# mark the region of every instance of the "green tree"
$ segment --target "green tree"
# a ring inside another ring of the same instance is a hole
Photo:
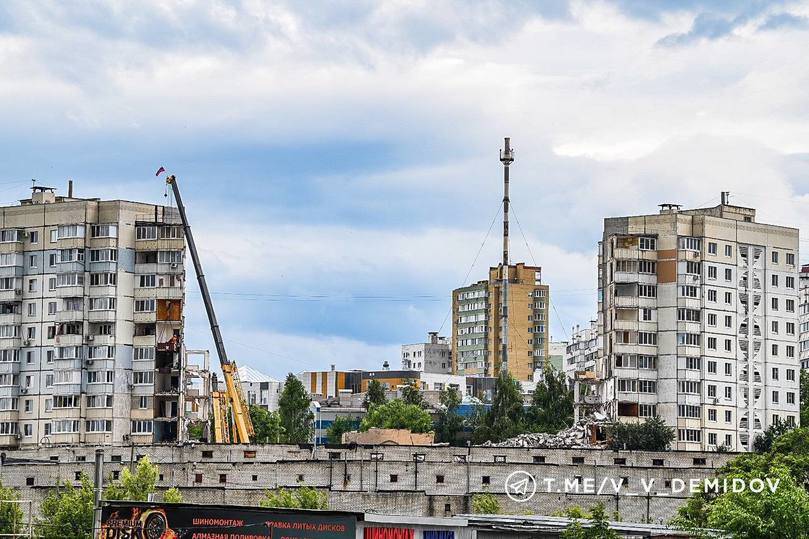
[[[166,503],[182,503],[183,499],[182,494],[178,488],[174,487],[169,488],[171,489],[166,490],[163,494],[163,501]]]
[[[356,421],[345,417],[337,417],[332,423],[330,427],[327,430],[327,437],[330,444],[342,444],[342,436],[344,433],[353,431],[357,429]]]
[[[124,468],[118,481],[109,485],[104,492],[104,500],[148,501],[149,495],[155,492],[155,487],[159,473],[158,467],[151,462],[148,456],[143,456],[138,462],[134,473],[131,472],[129,468]]]
[[[402,400],[408,404],[411,404],[423,407],[424,405],[424,400],[422,395],[418,388],[415,385],[409,384],[402,389]]]
[[[625,423],[618,421],[611,424],[607,429],[609,448],[615,450],[625,449],[630,450],[661,451],[667,451],[675,436],[674,429],[666,425],[662,418],[656,417],[648,418],[642,423]]]
[[[800,376],[800,425],[804,427],[809,427],[809,370],[805,369],[801,369]]]
[[[531,430],[535,432],[546,432],[555,433],[569,427],[573,424],[574,415],[573,406],[573,393],[569,387],[564,373],[554,371],[551,367],[547,366],[541,381],[537,383],[533,396],[532,405],[529,410],[529,418],[531,425]]]
[[[433,427],[431,416],[419,406],[406,403],[398,398],[380,405],[374,405],[368,411],[360,426],[360,431],[366,431],[371,428],[403,429],[407,429],[415,433],[423,433],[431,431]]]
[[[776,418],[773,424],[768,427],[762,434],[758,435],[754,441],[754,450],[759,453],[767,452],[771,449],[773,444],[776,439],[793,428],[793,427],[778,418]]]
[[[326,493],[311,487],[304,486],[291,490],[281,488],[275,491],[268,491],[265,496],[259,503],[261,507],[270,508],[323,509],[328,509],[328,497]]]
[[[449,387],[441,391],[439,399],[443,409],[438,413],[438,419],[436,423],[436,441],[444,443],[452,444],[457,442],[458,434],[463,429],[463,418],[459,415],[458,410],[461,403],[461,397],[460,392],[455,388]]]
[[[23,531],[24,515],[19,503],[19,497],[16,489],[8,487],[4,487],[0,481],[0,535],[7,534],[21,533]]]
[[[472,509],[474,514],[499,514],[501,510],[500,504],[496,497],[490,493],[487,492],[483,493],[477,493],[472,496]]]
[[[520,385],[509,373],[504,371],[497,378],[495,384],[495,392],[490,410],[487,412],[482,409],[477,410],[472,422],[473,426],[473,442],[477,444],[488,441],[499,442],[526,431],[524,404]]]
[[[310,442],[313,434],[313,422],[314,416],[309,408],[311,400],[300,380],[294,374],[289,373],[279,399],[279,413],[283,430],[283,438],[285,442],[294,444]]]
[[[192,440],[203,440],[204,434],[205,426],[204,422],[195,422],[188,425],[188,438]]]
[[[374,405],[384,404],[386,401],[385,393],[381,383],[376,380],[371,380],[368,385],[365,398],[363,403],[365,408],[369,408]]]
[[[44,516],[38,520],[36,526],[38,537],[45,539],[89,539],[92,535],[94,508],[94,496],[93,487],[88,477],[82,473],[79,486],[73,486],[70,482],[58,483],[56,487],[50,491],[40,506],[40,514]]]
[[[780,481],[774,493],[766,485],[764,491],[756,493],[748,488],[740,493],[716,491],[702,492],[695,494],[678,510],[678,514],[672,523],[697,535],[705,528],[714,528],[725,531],[731,536],[761,539],[768,537],[806,538],[809,527],[809,501],[804,485],[809,484],[809,427],[791,430],[775,438],[770,449],[762,453],[747,453],[737,457],[717,471],[717,478],[721,486],[726,478],[732,484],[732,478],[741,478],[747,481],[756,478],[768,478],[772,481]]]
[[[563,539],[619,539],[621,536],[615,531],[610,529],[605,510],[604,505],[600,503],[592,508],[588,526],[584,527],[577,519],[559,536]]]
[[[251,420],[254,427],[255,435],[255,442],[260,443],[279,443],[283,440],[284,432],[281,422],[281,418],[279,412],[269,412],[266,408],[256,405],[250,405],[249,410]]]

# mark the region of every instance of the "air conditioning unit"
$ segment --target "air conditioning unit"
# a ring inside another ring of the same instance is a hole
[[[16,433],[15,435],[15,439],[19,440],[22,439],[22,434],[20,433]]]
[[[92,359],[87,359],[85,364],[89,366],[94,364],[94,360]]]
[[[133,390],[135,386],[133,386],[135,385],[130,383],[130,384],[127,385],[127,387],[129,390]]]
[[[22,295],[22,289],[14,289],[15,295],[19,295],[18,296]]]
[[[85,335],[85,340],[89,342],[92,342],[94,340],[94,336],[92,335],[87,335],[86,337]]]
[[[29,339],[25,339],[22,341],[24,346],[27,346],[31,344],[31,340]]]
[[[21,388],[19,393],[24,395],[28,393],[28,388]]]
[[[171,263],[170,267],[172,268],[170,269],[176,269],[178,268],[178,264],[176,263]]]

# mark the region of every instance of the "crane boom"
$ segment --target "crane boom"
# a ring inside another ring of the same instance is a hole
[[[215,442],[249,443],[254,431],[242,390],[236,364],[228,359],[221,333],[201,263],[175,175],[170,175],[165,181],[172,189],[179,213],[200,289],[217,353],[225,380],[225,394],[229,402],[233,423],[235,427],[232,437],[227,434],[230,429],[223,405],[223,397],[216,387],[212,393],[214,410],[214,422]]]

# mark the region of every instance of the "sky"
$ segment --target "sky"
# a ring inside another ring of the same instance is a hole
[[[274,377],[309,369],[380,368],[384,361],[398,367],[400,344],[423,341],[428,331],[450,332],[450,290],[483,278],[500,257],[502,167],[497,157],[505,136],[511,137],[516,159],[511,169],[512,260],[543,266],[543,280],[551,286],[553,339],[568,339],[573,326],[587,324],[596,311],[596,251],[604,217],[655,212],[663,201],[694,207],[717,205],[721,191],[731,191],[731,203],[758,208],[758,221],[809,229],[809,3],[718,0],[520,1],[198,1],[7,1],[0,3],[0,204],[26,197],[32,180],[63,188],[73,178],[76,195],[172,203],[155,171],[161,165],[179,178],[230,357]],[[189,278],[185,316],[187,346],[213,349],[200,296]]]

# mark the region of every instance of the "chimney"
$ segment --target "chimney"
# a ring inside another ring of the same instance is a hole
[[[725,191],[721,191],[721,205],[729,205],[730,192]]]
[[[73,198],[73,181],[72,179],[68,179],[68,195],[67,193],[68,198]]]
[[[429,341],[432,344],[436,344],[438,340],[438,332],[433,331],[429,332],[428,331]]]
[[[336,368],[335,364],[331,364],[330,366],[330,370],[333,371],[335,371],[335,366]]]

